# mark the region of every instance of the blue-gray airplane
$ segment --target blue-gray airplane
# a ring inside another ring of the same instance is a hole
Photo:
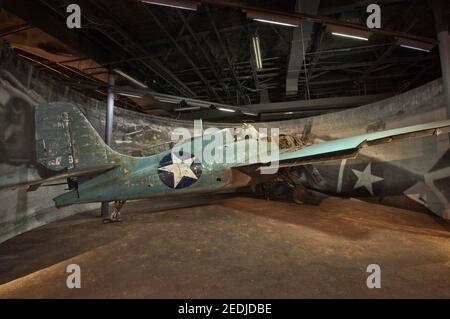
[[[260,185],[283,176],[289,176],[293,169],[297,170],[312,164],[345,159],[356,159],[361,148],[388,143],[393,143],[399,140],[440,134],[448,132],[450,120],[441,121],[370,133],[313,144],[303,143],[279,148],[276,158],[264,155],[274,142],[280,143],[270,136],[233,139],[214,147],[212,153],[234,154],[240,156],[241,160],[227,158],[222,161],[213,161],[204,155],[204,150],[211,146],[212,141],[228,134],[234,134],[229,130],[224,130],[208,135],[195,137],[163,152],[145,157],[134,157],[118,153],[105,144],[100,136],[77,107],[66,103],[39,104],[35,113],[36,141],[36,161],[41,172],[45,172],[46,178],[31,184],[28,190],[32,191],[60,180],[67,182],[68,191],[54,198],[56,208],[74,204],[98,202],[114,202],[114,207],[110,214],[110,221],[120,220],[120,210],[127,200],[219,192],[240,187]],[[377,182],[371,174],[370,162],[369,166],[353,172],[359,177],[358,182],[373,195],[371,184]],[[301,184],[291,178],[290,182]],[[274,164],[278,169],[272,171]],[[314,184],[313,180],[305,184]],[[367,176],[373,178],[369,182]]]

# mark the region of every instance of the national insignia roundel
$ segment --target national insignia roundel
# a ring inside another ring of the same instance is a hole
[[[179,189],[190,186],[196,182],[200,177],[202,173],[202,163],[192,155],[186,152],[179,152],[173,153],[171,152],[163,157],[159,163],[158,171],[158,175],[161,181],[170,188]]]

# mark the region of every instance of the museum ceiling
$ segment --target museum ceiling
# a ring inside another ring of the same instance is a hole
[[[432,40],[436,39],[436,28],[431,1],[380,1],[382,29],[390,32],[375,32],[365,41],[336,36],[326,23],[301,19],[301,28],[259,22],[251,18],[248,8],[259,8],[266,13],[290,13],[301,12],[333,21],[366,25],[366,8],[370,1],[324,0],[320,1],[200,1],[196,11],[177,9],[150,4],[135,0],[85,0],[75,1],[53,0],[0,0],[0,37],[9,42],[14,49],[38,69],[52,74],[57,78],[87,95],[106,101],[105,87],[109,69],[119,69],[146,85],[149,90],[168,95],[229,105],[238,108],[250,105],[265,105],[264,112],[259,112],[259,118],[270,119],[270,114],[283,113],[281,118],[302,117],[336,110],[332,106],[346,108],[403,92],[440,77],[439,51],[436,45],[427,52],[402,47],[396,34],[406,34]],[[183,103],[168,103],[146,95],[144,99],[130,96],[118,96],[118,106],[151,114],[189,119],[200,117],[209,120],[258,120],[242,113],[226,114],[214,108],[198,110]],[[82,9],[82,29],[66,28],[67,7],[68,2],[79,4]],[[293,108],[299,100],[303,108],[320,100],[322,108],[311,107],[311,112],[285,111],[286,104]],[[259,42],[262,67],[258,67],[252,41],[255,36]],[[117,77],[117,86],[140,88],[121,77]]]

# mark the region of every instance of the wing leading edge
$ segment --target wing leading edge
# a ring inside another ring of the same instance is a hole
[[[322,162],[332,160],[348,158],[355,158],[358,154],[361,148],[374,145],[385,144],[408,138],[415,138],[433,135],[438,135],[443,132],[439,129],[450,128],[450,120],[441,121],[393,129],[377,132],[369,133],[351,137],[338,139],[315,144],[293,151],[280,153],[279,160],[279,167],[288,167],[302,165],[314,162]],[[267,163],[260,162],[259,169]]]

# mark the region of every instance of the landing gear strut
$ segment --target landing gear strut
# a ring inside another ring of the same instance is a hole
[[[126,201],[114,201],[114,206],[111,211],[108,218],[104,219],[103,218],[103,223],[121,222],[122,221],[120,212],[123,207],[124,206]]]

